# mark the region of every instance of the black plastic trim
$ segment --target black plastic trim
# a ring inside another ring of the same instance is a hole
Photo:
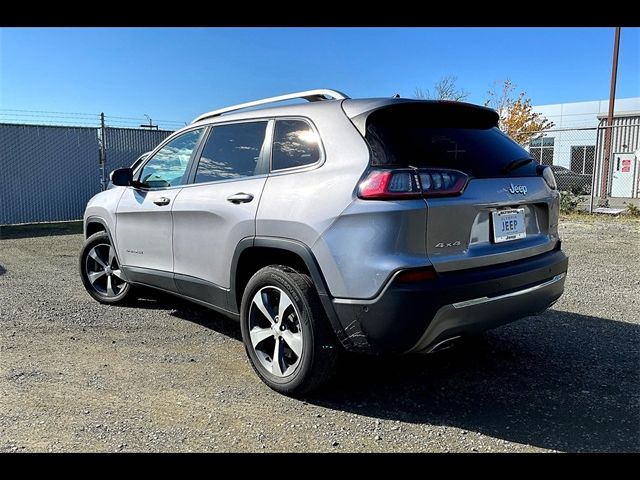
[[[223,307],[227,295],[227,291],[211,283],[184,275],[176,274],[169,272],[138,267],[122,266],[121,268],[125,273],[132,284],[147,286],[157,290],[162,291],[187,300],[213,310],[230,318],[238,321],[239,317],[238,313],[230,311]],[[214,304],[203,298],[207,298],[204,292],[211,292],[212,286],[222,291],[224,293],[215,293],[223,300],[220,305]],[[178,289],[178,281],[181,282],[182,289]],[[174,277],[178,277],[177,281]]]
[[[112,238],[106,223],[102,218],[95,216],[90,216],[84,221],[83,226],[83,235],[85,239],[88,238],[86,232],[87,232],[87,228],[90,223],[97,223],[102,225],[109,236],[111,242]]]
[[[114,247],[116,260],[120,266],[121,264],[119,257],[118,250],[117,246],[105,221],[101,217],[93,216],[89,216],[83,224],[83,235],[85,239],[89,237],[86,236],[87,226],[91,223],[97,223],[102,225],[109,238],[110,244]],[[125,271],[123,271],[123,280],[130,281]]]
[[[125,265],[121,265],[121,269],[125,274],[130,283],[140,284],[148,286],[160,288],[164,290],[177,291],[177,289],[173,273],[161,270],[150,269],[142,267],[129,266]]]
[[[229,290],[202,279],[191,276],[176,273],[173,277],[179,293],[187,297],[200,300],[208,304],[215,305],[222,309],[227,310],[227,299]]]
[[[234,253],[231,266],[230,279],[231,289],[229,293],[229,307],[235,306],[236,292],[235,282],[238,261],[241,255],[246,249],[254,247],[261,247],[278,249],[291,252],[299,256],[304,262],[311,276],[326,314],[334,331],[341,342],[347,349],[353,349],[352,341],[346,334],[343,327],[338,318],[326,282],[318,264],[310,248],[301,242],[295,240],[277,237],[270,237],[259,236],[252,238],[246,238],[240,241]]]
[[[567,271],[568,259],[562,251],[556,250],[520,261],[472,270],[443,273],[439,274],[437,279],[412,283],[401,283],[393,279],[381,295],[372,302],[371,300],[341,299],[333,302],[341,324],[349,336],[360,339],[355,349],[372,352],[403,352],[411,348],[418,340],[440,308],[455,303],[478,298],[500,296],[541,283]]]

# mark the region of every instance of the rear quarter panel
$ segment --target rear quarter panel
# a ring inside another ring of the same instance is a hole
[[[329,102],[325,105],[316,105],[312,115],[306,116],[316,127],[321,138],[324,154],[320,164],[295,171],[269,174],[261,197],[256,220],[256,235],[294,239],[312,247],[323,231],[327,229],[353,200],[355,188],[361,176],[367,167],[369,158],[369,150],[364,140],[337,103]]]

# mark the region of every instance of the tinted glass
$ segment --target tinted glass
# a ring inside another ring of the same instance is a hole
[[[541,163],[544,165],[553,165],[553,149],[549,148],[543,148],[542,151]]]
[[[186,169],[191,156],[198,142],[203,129],[197,129],[183,134],[171,141],[160,150],[147,162],[143,168],[139,180],[145,185],[152,188],[174,186],[183,184],[186,179],[184,179]]]
[[[195,183],[232,179],[255,175],[260,154],[264,140],[267,122],[258,122],[242,123],[213,127],[206,143],[196,171]]]
[[[532,158],[534,158],[539,164],[541,161],[541,148],[530,148],[530,150],[529,152]]]
[[[303,166],[312,164],[317,162],[320,158],[319,141],[318,136],[307,122],[300,120],[277,120],[275,127],[274,138],[272,150],[272,170],[276,170]]]
[[[585,149],[585,164],[584,169],[582,173],[591,174],[593,173],[594,166],[595,152],[595,146],[586,146]]]
[[[530,154],[519,145],[494,126],[496,118],[492,112],[466,107],[451,106],[448,110],[440,104],[437,112],[429,105],[408,105],[412,107],[398,108],[402,105],[373,112],[367,120],[366,137],[372,152],[372,165],[390,167],[431,167],[456,169],[478,178],[513,176],[536,176],[536,162],[530,162],[505,173],[505,168],[513,162],[526,158],[531,158]],[[541,159],[545,160],[544,152]]]
[[[595,146],[571,146],[571,169],[573,172],[587,174],[592,174],[595,154]]]

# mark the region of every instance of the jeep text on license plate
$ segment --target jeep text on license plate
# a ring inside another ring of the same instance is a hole
[[[520,208],[521,209],[501,210],[492,212],[494,240],[495,243],[499,243],[519,239],[526,237],[526,230],[524,209]]]

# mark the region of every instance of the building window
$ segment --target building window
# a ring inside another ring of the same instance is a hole
[[[531,139],[529,146],[529,151],[532,157],[542,165],[553,165],[554,147],[554,137],[540,137],[542,138]]]
[[[571,166],[570,168],[573,172],[585,174],[593,174],[595,153],[595,146],[592,145],[588,146],[571,146]]]

